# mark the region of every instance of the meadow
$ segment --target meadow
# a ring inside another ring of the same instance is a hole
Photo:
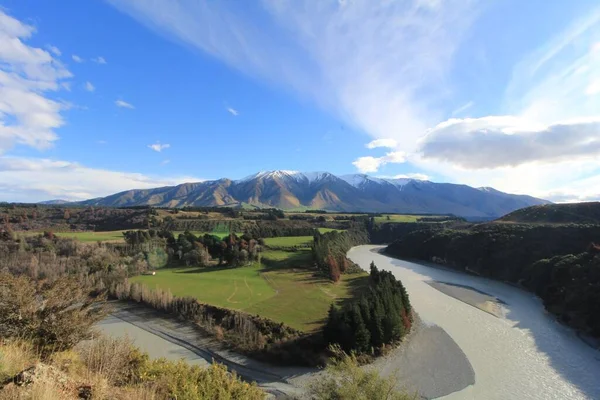
[[[198,267],[161,269],[153,276],[139,276],[131,278],[131,282],[141,282],[152,288],[158,287],[170,290],[175,296],[193,296],[201,302],[260,315],[307,332],[320,328],[325,320],[330,303],[348,298],[366,282],[366,274],[344,275],[338,283],[332,283],[327,279],[314,276],[314,271],[307,269],[312,261],[310,249],[293,252],[273,250],[262,252],[260,263],[254,263],[250,266],[233,268],[225,267]]]
[[[419,218],[427,217],[431,218],[436,216],[416,215],[394,214],[389,214],[391,215],[386,215],[375,217],[375,223],[384,223],[388,222],[393,223],[402,223],[417,222]]]
[[[123,230],[119,230],[117,231],[108,231],[102,232],[84,231],[62,232],[54,232],[54,235],[61,237],[73,238],[82,242],[97,242],[101,241],[106,242],[125,242],[122,234]],[[44,232],[30,231],[17,232],[19,234],[27,236],[33,236],[42,234]]]

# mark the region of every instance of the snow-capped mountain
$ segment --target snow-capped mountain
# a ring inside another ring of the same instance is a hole
[[[431,182],[412,179],[387,179],[361,174],[337,176],[327,172],[304,172],[284,170],[262,171],[238,180],[223,179],[145,190],[132,190],[115,194],[107,197],[89,200],[81,203],[90,205],[121,206],[149,205],[168,207],[199,206],[236,206],[247,204],[263,207],[276,207],[284,209],[297,209],[310,208],[337,211],[432,213],[449,213],[461,216],[476,217],[496,217],[526,206],[548,203],[546,201],[527,196],[507,194],[491,188],[474,188],[464,185]]]

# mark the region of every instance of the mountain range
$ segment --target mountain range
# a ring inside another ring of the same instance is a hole
[[[361,174],[337,176],[327,172],[316,172],[306,173],[294,171],[278,170],[260,172],[240,180],[222,179],[177,185],[152,189],[130,190],[103,197],[80,202],[85,205],[121,207],[147,205],[159,207],[208,206],[237,206],[274,207],[286,210],[319,209],[335,211],[453,214],[458,216],[482,218],[495,218],[524,207],[549,203],[548,201],[524,195],[508,194],[488,187],[474,188],[466,185],[432,182],[413,179],[383,179]]]

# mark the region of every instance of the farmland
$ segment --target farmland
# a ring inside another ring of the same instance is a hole
[[[201,302],[260,315],[304,331],[311,331],[319,328],[326,316],[330,304],[348,297],[366,282],[364,274],[345,275],[337,284],[321,277],[315,277],[313,271],[307,269],[311,264],[311,254],[308,249],[294,252],[272,250],[264,252],[261,258],[263,262],[244,267],[230,268],[213,267],[199,268],[195,267],[164,269],[159,270],[155,276],[139,276],[131,278],[131,282],[141,282],[152,288],[157,287],[168,289],[176,296],[193,296]]]

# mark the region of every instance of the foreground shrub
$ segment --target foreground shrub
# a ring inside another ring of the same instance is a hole
[[[386,378],[381,377],[377,371],[370,369],[361,368],[355,355],[348,355],[344,353],[338,348],[332,348],[337,357],[332,359],[322,375],[313,381],[308,390],[312,399],[319,400],[361,400],[365,399],[372,400],[403,400],[416,399],[416,395],[409,395],[398,391],[396,387],[395,377],[392,375]]]
[[[85,398],[113,400],[117,399],[130,400],[172,400],[176,399],[195,400],[205,399],[226,400],[264,399],[266,394],[254,384],[243,382],[233,373],[229,373],[223,365],[214,364],[207,368],[189,365],[182,361],[174,362],[161,359],[150,361],[147,355],[132,345],[130,340],[98,337],[71,350],[55,353],[41,362],[31,343],[26,341],[0,342],[0,399],[12,399],[57,400]]]
[[[265,399],[265,393],[254,384],[250,384],[242,381],[233,373],[229,373],[224,365],[214,364],[207,368],[190,365],[182,361],[175,363],[162,359],[148,362],[141,375],[143,382],[153,384],[158,398],[167,399],[203,400],[208,399],[232,400],[237,399],[252,400]]]
[[[89,293],[76,278],[70,277],[60,278],[50,284],[39,284],[26,276],[16,276],[6,273],[0,273],[0,338],[27,338],[44,354],[68,349],[89,336],[91,327],[105,315],[104,310],[96,304],[101,298],[90,298]]]
[[[82,360],[90,371],[100,374],[106,378],[110,384],[117,385],[124,385],[139,382],[141,378],[141,371],[148,361],[148,355],[142,352],[137,348],[133,346],[133,342],[127,338],[116,338],[101,336],[77,347],[77,352]]]

